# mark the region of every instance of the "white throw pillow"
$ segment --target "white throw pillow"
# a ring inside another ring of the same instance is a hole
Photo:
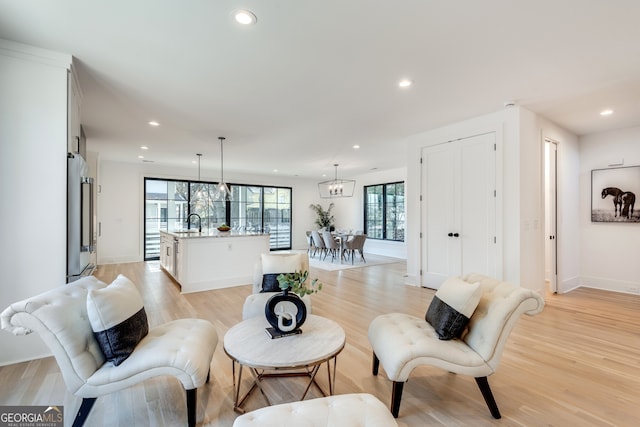
[[[300,270],[302,267],[302,254],[283,254],[281,255],[261,254],[262,268],[262,274],[270,274],[291,273]]]
[[[111,284],[104,288],[89,290],[87,297],[87,311],[94,335],[107,360],[112,362],[116,366],[120,364],[131,354],[138,343],[148,332],[148,324],[142,298],[135,285],[123,275],[119,275]]]

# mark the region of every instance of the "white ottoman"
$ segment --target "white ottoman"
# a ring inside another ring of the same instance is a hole
[[[374,396],[364,393],[359,394],[348,394],[331,396],[309,400],[277,405],[263,408],[250,412],[239,417],[234,422],[233,427],[252,427],[256,426],[265,427],[297,426],[314,427],[337,427],[341,426],[352,427],[356,426],[371,427],[397,427],[397,423],[386,406]]]

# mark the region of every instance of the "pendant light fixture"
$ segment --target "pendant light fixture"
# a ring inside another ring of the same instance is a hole
[[[334,163],[335,171],[334,179],[318,183],[318,187],[321,199],[322,198],[352,197],[354,192],[356,180],[338,179],[337,169],[339,165]]]
[[[224,137],[217,137],[220,141],[221,165],[221,178],[218,184],[215,192],[213,198],[216,201],[232,201],[233,197],[228,185],[224,181],[224,166],[223,147],[223,143],[226,138]]]
[[[206,196],[204,193],[202,188],[201,179],[201,160],[202,154],[197,152],[198,160],[198,189],[195,194],[195,201],[198,206],[203,204],[208,205],[208,190]]]

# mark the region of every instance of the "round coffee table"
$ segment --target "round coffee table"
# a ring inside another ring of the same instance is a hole
[[[344,347],[346,338],[343,328],[334,321],[315,315],[309,315],[301,328],[302,333],[273,339],[267,334],[265,329],[270,326],[266,319],[261,316],[245,320],[229,329],[224,336],[224,351],[232,360],[233,377],[235,394],[234,411],[243,413],[242,404],[257,386],[269,405],[271,404],[260,383],[266,377],[302,375],[309,377],[309,382],[300,400],[304,398],[313,383],[325,397],[327,395],[314,379],[321,365],[326,361],[330,396],[334,391],[337,356]],[[250,388],[242,398],[239,398],[243,367],[249,367],[254,379]],[[236,363],[239,363],[239,372],[236,380]],[[331,360],[333,360],[333,371],[331,367]]]

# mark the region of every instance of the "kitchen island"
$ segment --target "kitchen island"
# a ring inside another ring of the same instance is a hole
[[[161,241],[160,264],[163,270],[173,278],[181,287],[181,293],[196,292],[248,284],[252,283],[254,266],[260,259],[261,254],[270,252],[269,234],[248,232],[239,232],[233,231],[223,232],[213,229],[200,232],[196,230],[170,232],[160,231]]]

